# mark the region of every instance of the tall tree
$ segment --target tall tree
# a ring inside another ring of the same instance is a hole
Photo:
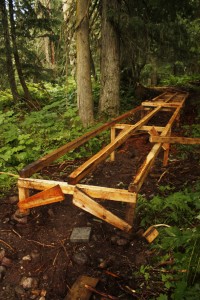
[[[6,2],[5,0],[1,0],[0,2],[0,6],[2,18],[2,23],[3,29],[4,39],[6,54],[6,62],[8,77],[11,90],[14,101],[17,101],[19,97],[19,95],[17,89],[17,85],[16,85],[14,69],[12,58],[12,50],[10,40],[10,33],[9,28],[8,17],[6,7]]]
[[[86,127],[91,124],[92,124],[94,120],[93,111],[92,88],[91,80],[90,57],[89,34],[89,27],[88,12],[90,0],[77,0],[77,17],[76,22],[77,38],[76,42],[77,48],[77,103],[80,117],[84,126]]]
[[[119,113],[119,93],[120,71],[120,59],[119,38],[119,34],[118,30],[119,26],[120,0],[102,0],[102,31],[101,54],[101,88],[100,95],[99,110],[100,114],[105,113],[106,115],[113,116]]]
[[[16,34],[14,16],[13,1],[11,0],[9,0],[9,13],[10,19],[11,37],[13,48],[13,52],[14,56],[15,64],[20,82],[24,92],[24,95],[27,101],[31,101],[31,96],[30,94],[24,78],[24,77],[20,60],[18,50],[16,38]],[[30,103],[31,105],[31,102]]]

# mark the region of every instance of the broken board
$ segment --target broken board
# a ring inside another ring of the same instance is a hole
[[[94,288],[97,284],[99,280],[98,278],[88,277],[89,276],[80,275],[73,285],[67,295],[64,299],[65,300],[89,300],[91,296],[92,292],[85,287],[85,285],[88,285]]]

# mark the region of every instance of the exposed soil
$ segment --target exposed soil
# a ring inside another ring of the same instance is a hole
[[[133,292],[129,291],[125,286],[140,289],[140,299],[148,299],[154,295],[142,288],[142,282],[135,281],[134,274],[141,266],[149,263],[153,254],[149,249],[148,243],[141,239],[137,233],[140,228],[140,218],[136,215],[133,233],[129,236],[110,225],[81,210],[73,205],[71,197],[67,196],[63,202],[32,209],[26,224],[20,224],[11,217],[17,208],[16,200],[9,196],[0,200],[0,259],[1,263],[0,270],[0,299],[21,299],[59,300],[64,299],[72,285],[81,274],[100,278],[97,289],[105,293],[125,300],[139,298],[133,296]],[[148,134],[140,134],[130,138],[116,153],[116,160],[112,162],[107,161],[99,165],[93,173],[81,182],[86,184],[117,188],[127,189],[130,182],[152,146],[148,140]],[[159,185],[173,187],[173,191],[177,191],[195,183],[200,178],[200,171],[198,166],[199,158],[193,155],[184,159],[180,147],[172,146],[167,167],[162,167],[163,152],[161,152],[140,191],[149,201],[152,197],[160,192]],[[82,163],[81,161],[68,162],[52,165],[42,171],[41,177],[65,181],[74,167]],[[90,226],[92,230],[90,241],[86,243],[71,243],[69,239],[73,228]],[[181,119],[181,124],[191,124],[195,122],[195,108],[187,104]],[[125,205],[121,203],[115,203],[111,205],[110,200],[109,207],[116,215],[123,216],[125,209]],[[161,126],[164,118],[162,114],[158,119],[150,121],[156,125]],[[180,128],[174,128],[173,133],[179,135],[183,133]],[[108,299],[94,294],[90,299]],[[29,286],[23,277],[31,278]],[[114,277],[113,274],[120,276],[120,278]],[[159,291],[159,286],[155,288]]]

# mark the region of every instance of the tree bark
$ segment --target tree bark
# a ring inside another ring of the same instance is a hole
[[[93,111],[92,89],[91,78],[90,59],[89,36],[89,23],[88,16],[89,0],[77,0],[77,17],[76,21],[77,23],[76,27],[77,31],[77,73],[77,103],[80,117],[84,126],[86,127],[91,124],[92,124],[94,120]]]
[[[101,57],[101,89],[100,94],[99,113],[102,114],[103,113],[109,116],[113,116],[119,114],[119,96],[120,74],[120,60],[119,37],[117,27],[119,21],[119,17],[120,1],[116,0],[102,0],[102,34]]]
[[[29,101],[31,101],[31,96],[29,92],[28,88],[26,84],[22,70],[20,59],[19,57],[17,43],[16,38],[16,34],[14,17],[13,4],[12,0],[9,0],[9,13],[10,19],[11,33],[11,37],[12,41],[14,58],[17,71],[20,82],[23,89],[25,98]]]
[[[12,59],[12,52],[10,40],[10,35],[8,22],[8,18],[5,1],[1,0],[0,3],[0,7],[2,15],[2,19],[3,31],[5,45],[6,55],[6,62],[8,77],[9,82],[11,90],[12,95],[15,102],[19,99],[19,95],[17,89],[17,87],[15,79],[14,69]]]

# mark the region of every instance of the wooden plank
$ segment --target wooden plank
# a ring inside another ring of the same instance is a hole
[[[156,114],[156,113],[162,108],[158,107],[152,111],[145,116],[144,118],[133,125],[127,125],[125,129],[123,129],[121,133],[117,136],[113,142],[109,144],[92,157],[69,175],[69,183],[74,184],[75,184],[81,180],[84,176],[90,172],[95,169],[98,164],[99,163],[107,158],[113,151],[113,150],[117,148],[122,144],[131,136],[133,132],[137,130],[142,126]]]
[[[24,178],[29,177],[33,174],[40,170],[44,167],[48,165],[55,160],[56,160],[63,155],[68,152],[80,146],[86,142],[93,137],[105,130],[106,130],[112,126],[116,123],[131,116],[131,115],[140,110],[141,110],[142,106],[139,106],[129,111],[109,122],[101,126],[94,130],[89,132],[74,140],[55,150],[36,161],[30,164],[20,171],[20,176]]]
[[[160,151],[162,146],[162,143],[158,143],[156,144],[155,144],[147,156],[145,160],[141,166],[135,177],[133,182],[129,184],[129,191],[138,193],[142,185],[152,166],[155,160],[155,159]],[[168,135],[175,120],[181,108],[180,107],[176,109],[176,110],[165,127],[165,128],[161,134],[161,136],[166,136]]]
[[[115,140],[116,134],[116,132],[115,127],[111,127],[111,143]],[[113,161],[115,160],[115,151],[113,151],[110,156],[110,160]]]
[[[85,285],[88,285],[94,288],[95,288],[99,280],[98,278],[88,277],[90,276],[86,276],[80,275],[73,285],[67,295],[64,299],[65,300],[89,300],[92,294],[92,293],[89,289],[85,288]]]
[[[64,195],[59,185],[57,185],[53,187],[38,193],[29,197],[22,201],[19,201],[18,203],[18,207],[21,209],[26,209],[45,205],[50,204],[64,200]]]
[[[142,106],[153,107],[162,106],[160,107],[171,108],[175,108],[183,105],[182,102],[177,102],[167,103],[159,101],[160,102],[152,102],[144,101],[146,102],[142,102]]]
[[[78,188],[76,187],[74,191],[73,200],[73,204],[82,209],[101,219],[118,228],[122,230],[127,232],[131,230],[132,227],[126,222],[121,219],[103,207],[103,206],[96,202]]]
[[[78,184],[80,185],[76,185],[91,197],[109,200],[114,201],[128,202],[135,203],[136,203],[137,195],[136,193],[132,193],[125,190],[120,189],[110,188],[95,186],[86,185]],[[24,178],[19,178],[18,181],[18,185],[19,189],[26,189],[26,190],[30,189],[43,190],[48,189],[58,184],[62,190],[63,194],[69,195],[73,195],[75,187],[74,185],[69,185],[68,183],[59,181],[47,180],[40,179]]]
[[[120,129],[121,130],[123,129],[128,125],[130,124],[118,124],[114,125],[115,130],[116,129]],[[153,127],[151,126],[147,126],[145,125],[143,126],[137,130],[141,131],[148,131]],[[158,126],[154,126],[155,130],[159,132],[162,132],[164,128],[165,127]]]
[[[198,144],[200,144],[200,138],[196,138],[180,137],[171,137],[173,136],[168,137],[168,136],[166,137],[151,135],[150,140],[150,142],[155,143],[170,143],[187,144],[193,145]]]

